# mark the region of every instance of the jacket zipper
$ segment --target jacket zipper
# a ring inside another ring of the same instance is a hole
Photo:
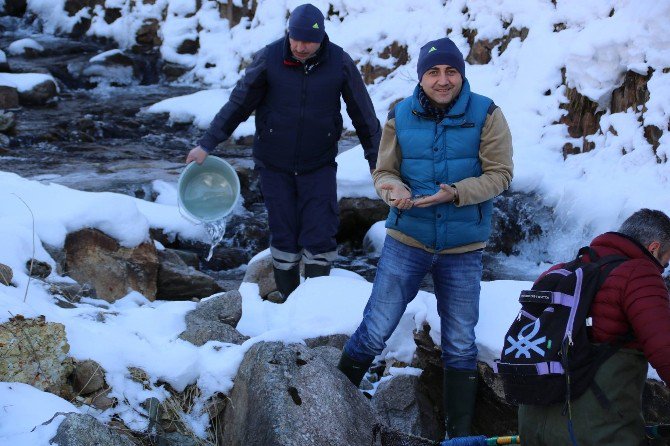
[[[302,136],[302,130],[304,123],[304,114],[306,95],[306,89],[307,77],[309,73],[305,65],[303,63],[303,72],[301,88],[300,111],[300,117],[298,125],[298,130],[297,141],[295,150],[294,163],[294,175],[298,176],[298,159]]]

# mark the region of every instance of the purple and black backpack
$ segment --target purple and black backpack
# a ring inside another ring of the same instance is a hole
[[[500,360],[495,360],[494,369],[501,377],[507,401],[513,404],[548,405],[563,402],[567,403],[582,395],[591,386],[599,400],[608,401],[593,380],[599,366],[620,348],[625,343],[632,339],[630,333],[613,342],[596,345],[590,341],[589,333],[591,325],[590,308],[594,297],[609,273],[628,258],[621,256],[608,256],[600,258],[591,247],[582,247],[574,261],[564,264],[562,268],[551,271],[537,281],[531,289],[522,291],[519,298],[522,307],[506,334]],[[590,261],[583,260],[586,253]]]

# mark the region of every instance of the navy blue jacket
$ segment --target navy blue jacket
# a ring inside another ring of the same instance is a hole
[[[330,42],[326,36],[318,52],[304,64],[294,59],[291,54],[288,37],[281,38],[256,53],[244,76],[233,90],[229,100],[216,115],[208,130],[199,142],[200,146],[210,153],[219,143],[227,139],[241,122],[245,121],[255,109],[256,131],[253,150],[254,160],[260,166],[292,173],[305,173],[333,163],[338,152],[337,144],[343,128],[340,110],[340,97],[344,98],[348,113],[351,118],[371,169],[375,167],[381,131],[372,103],[358,70],[349,55],[340,47]]]

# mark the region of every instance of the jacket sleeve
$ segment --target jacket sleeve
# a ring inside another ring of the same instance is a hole
[[[246,68],[245,75],[239,81],[231,93],[229,100],[219,111],[211,123],[209,128],[198,142],[203,149],[210,152],[220,143],[228,139],[241,122],[247,120],[266,94],[266,65],[267,47],[255,53],[252,63]]]
[[[389,205],[389,191],[380,189],[382,184],[397,184],[401,185],[409,190],[402,180],[399,171],[402,158],[402,154],[397,138],[395,126],[395,119],[393,110],[389,115],[382,132],[378,155],[376,168],[373,173],[374,186],[378,195]]]
[[[375,168],[381,133],[380,123],[376,116],[372,102],[361,76],[361,75],[350,56],[345,51],[344,56],[344,83],[342,91],[342,95],[346,105],[347,112],[350,117],[355,128],[358,137],[364,150],[364,155],[369,164],[371,170]]]
[[[667,287],[658,271],[641,263],[632,270],[625,289],[623,307],[636,339],[649,363],[654,367],[665,384],[670,386],[670,300]]]
[[[513,174],[513,162],[512,158],[513,152],[511,133],[505,118],[500,108],[496,107],[488,114],[481,135],[479,156],[483,172],[480,176],[467,178],[455,183],[459,198],[456,205],[461,206],[477,204],[495,197],[510,187]]]

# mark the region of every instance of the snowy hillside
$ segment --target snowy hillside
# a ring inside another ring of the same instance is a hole
[[[466,74],[475,91],[493,98],[508,118],[514,139],[515,176],[513,190],[539,194],[546,205],[555,208],[554,234],[549,249],[552,258],[563,256],[599,232],[614,228],[628,215],[642,206],[670,211],[668,152],[670,148],[668,121],[670,117],[670,2],[613,0],[600,2],[532,0],[422,1],[362,2],[358,0],[320,1],[313,2],[327,15],[326,29],[332,41],[346,48],[366,76],[379,119],[383,121],[391,105],[411,92],[416,80],[416,60],[420,46],[429,40],[446,35],[453,39],[467,58]],[[215,1],[175,0],[138,3],[119,0],[79,12],[91,19],[86,34],[115,39],[123,49],[138,45],[132,37],[137,30],[154,30],[163,60],[183,66],[185,73],[179,82],[193,82],[218,90],[204,103],[199,95],[158,103],[153,111],[171,111],[174,121],[191,121],[205,129],[257,49],[283,35],[288,12],[302,1],[235,1],[231,4]],[[59,12],[53,1],[28,0],[28,10],[38,14],[47,30],[65,32],[72,30],[78,19]],[[239,127],[235,137],[253,133],[252,120]],[[622,96],[640,96],[635,100],[615,100]],[[108,16],[113,12],[120,17],[108,24]],[[632,87],[621,84],[632,78]]]

